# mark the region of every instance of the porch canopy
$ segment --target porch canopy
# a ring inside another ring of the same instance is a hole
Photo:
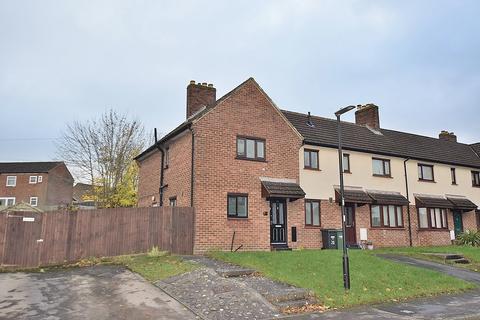
[[[346,203],[350,203],[365,204],[369,204],[373,203],[373,200],[369,196],[364,190],[360,188],[356,189],[352,188],[345,188],[344,193],[344,199]],[[337,203],[340,203],[340,189],[337,187],[335,187],[335,199]]]
[[[476,210],[478,206],[466,197],[459,197],[447,196],[447,199],[452,203],[454,207],[453,209],[464,211],[469,211]]]
[[[453,203],[443,197],[439,196],[429,195],[416,195],[415,198],[416,202],[416,206],[419,207],[439,208],[454,209],[454,207]]]
[[[287,182],[269,181],[261,180],[262,188],[262,197],[269,198],[288,198],[292,201],[305,197],[305,193],[301,187],[297,183],[291,182]]]
[[[402,206],[407,205],[409,205],[409,201],[402,195],[399,193],[393,192],[369,191],[371,190],[367,191],[368,195],[373,199],[373,203],[375,204],[396,205]]]

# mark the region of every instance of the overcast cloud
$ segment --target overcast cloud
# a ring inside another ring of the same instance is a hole
[[[480,1],[247,1],[14,1],[0,0],[0,108],[1,112],[0,161],[31,161],[56,159],[54,139],[59,137],[66,123],[76,119],[88,119],[110,108],[128,112],[142,121],[150,132],[156,127],[164,134],[183,121],[185,116],[185,90],[189,80],[214,83],[219,97],[252,75],[281,108],[329,117],[341,106],[373,102],[380,106],[381,127],[433,136],[443,129],[454,131],[462,142],[471,143],[480,141],[480,34]],[[353,121],[353,114],[345,118]]]

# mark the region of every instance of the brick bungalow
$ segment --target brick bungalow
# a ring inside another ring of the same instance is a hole
[[[219,99],[216,99],[216,90],[211,84],[190,82],[187,88],[186,121],[136,157],[140,170],[138,206],[191,206],[195,208],[194,253],[201,253],[211,249],[229,250],[241,246],[242,250],[265,250],[287,248],[322,248],[322,229],[339,229],[341,224],[338,200],[338,162],[336,138],[336,122],[329,119],[279,109],[252,77]],[[438,139],[380,128],[378,107],[372,104],[358,107],[356,114],[356,123],[343,122],[347,220],[346,242],[352,246],[364,241],[370,241],[376,246],[391,246],[449,244],[451,232],[458,233],[466,229],[477,230],[476,204],[480,202],[480,144],[468,145],[457,142],[453,134],[443,131]]]

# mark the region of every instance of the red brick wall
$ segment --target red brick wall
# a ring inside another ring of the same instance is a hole
[[[164,206],[168,206],[170,197],[177,197],[177,206],[191,206],[190,190],[191,188],[191,159],[192,137],[191,132],[187,130],[168,144],[169,162],[168,167],[164,171],[164,185],[168,185],[164,190]]]
[[[48,175],[44,173],[17,173],[13,174],[0,174],[0,197],[16,197],[15,204],[22,202],[30,203],[30,197],[38,196],[38,206],[42,206],[46,204],[46,199],[48,179]],[[7,176],[16,176],[17,178],[15,187],[7,187],[6,184]],[[29,184],[29,176],[38,176],[42,175],[42,182],[35,184]]]
[[[137,161],[139,168],[138,198],[138,206],[140,207],[151,206],[155,204],[158,204],[159,200],[160,174],[161,158],[161,154],[158,150],[154,150],[151,154],[147,155],[143,160]]]
[[[229,97],[193,125],[195,136],[195,172],[194,201],[196,212],[195,252],[200,253],[212,248],[229,250],[233,232],[236,232],[234,247],[243,246],[242,250],[270,250],[270,240],[269,203],[261,194],[261,183],[259,177],[286,178],[298,180],[298,154],[301,144],[300,138],[272,106],[270,102],[253,81],[249,80]],[[236,135],[244,135],[266,139],[266,162],[261,162],[236,159]],[[228,192],[237,193],[248,193],[248,219],[227,219],[227,196]],[[303,216],[302,199],[287,204],[288,229]]]
[[[47,194],[47,200],[45,204],[47,206],[63,206],[71,204],[73,195],[73,183],[74,181],[67,168],[65,165],[59,165],[49,171],[48,175]]]

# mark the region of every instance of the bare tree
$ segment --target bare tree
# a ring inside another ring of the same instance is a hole
[[[137,174],[132,175],[131,165],[135,165],[133,159],[144,147],[146,141],[143,126],[138,120],[129,119],[126,114],[120,114],[110,109],[98,118],[83,122],[75,121],[67,126],[57,147],[59,155],[69,164],[77,168],[82,178],[89,181],[94,187],[94,195],[100,206],[110,207],[121,205],[118,192],[125,189],[125,184],[136,186],[136,181],[125,181],[125,179],[138,179]]]

